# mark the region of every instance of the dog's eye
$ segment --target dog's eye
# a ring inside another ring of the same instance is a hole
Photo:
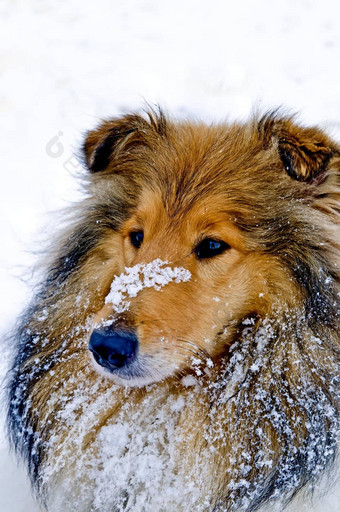
[[[144,234],[143,231],[135,231],[130,233],[130,239],[133,246],[137,248],[140,248],[142,244],[144,238]]]
[[[199,243],[195,249],[195,254],[198,259],[211,258],[220,254],[231,247],[226,243],[224,241],[207,238]]]

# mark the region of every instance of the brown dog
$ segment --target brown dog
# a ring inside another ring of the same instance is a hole
[[[313,486],[334,460],[339,429],[337,404],[339,351],[339,202],[340,148],[319,129],[298,127],[291,119],[273,113],[245,124],[207,126],[203,124],[170,122],[162,113],[150,113],[147,118],[135,114],[104,122],[86,137],[84,152],[88,173],[85,198],[76,209],[70,229],[58,240],[46,278],[18,330],[16,354],[10,385],[9,427],[16,449],[26,458],[36,493],[47,510],[155,512],[190,511],[256,511],[264,504],[279,500],[283,507],[306,484]]]

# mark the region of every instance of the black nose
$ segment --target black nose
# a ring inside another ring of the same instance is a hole
[[[133,332],[121,330],[114,330],[111,326],[94,330],[90,338],[89,345],[89,349],[92,353],[97,363],[111,371],[129,365],[135,359],[138,347],[138,341],[137,337]]]

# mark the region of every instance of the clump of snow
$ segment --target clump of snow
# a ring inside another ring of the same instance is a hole
[[[147,264],[139,264],[132,267],[126,267],[123,273],[115,277],[112,283],[110,291],[105,300],[106,304],[112,304],[115,311],[119,313],[127,310],[130,304],[127,300],[128,297],[136,297],[139,292],[145,288],[153,288],[158,291],[171,282],[177,283],[190,281],[191,275],[190,271],[182,267],[176,267],[172,268],[168,266],[168,262],[158,258]]]
[[[186,387],[193,387],[198,385],[198,381],[195,378],[195,377],[189,374],[189,375],[184,376],[181,380],[181,384]]]

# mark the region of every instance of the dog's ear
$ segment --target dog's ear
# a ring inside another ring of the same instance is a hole
[[[293,123],[291,119],[278,119],[273,117],[265,122],[262,126],[267,125],[265,129],[268,139],[269,131],[271,132],[271,139],[275,141],[283,165],[288,175],[296,180],[309,183],[313,182],[318,183],[324,180],[332,156],[339,153],[339,147],[321,130],[317,128],[303,128]]]
[[[93,173],[100,172],[107,168],[112,160],[120,154],[121,150],[133,144],[138,144],[142,142],[143,129],[145,129],[148,124],[146,120],[140,116],[136,115],[129,115],[121,118],[108,120],[103,122],[94,130],[87,133],[83,147],[83,153],[86,166]]]
[[[101,172],[108,168],[110,163],[125,153],[126,156],[133,153],[138,147],[152,145],[159,136],[165,137],[167,129],[167,121],[162,111],[159,107],[158,110],[147,110],[145,118],[137,114],[132,114],[102,122],[96,129],[87,133],[83,147],[83,154],[86,167],[93,173]]]
[[[327,169],[330,160],[335,151],[331,142],[320,129],[303,129],[299,128],[297,129],[281,133],[278,139],[278,148],[281,159],[287,173],[293,178],[297,180],[306,182],[321,181]]]

